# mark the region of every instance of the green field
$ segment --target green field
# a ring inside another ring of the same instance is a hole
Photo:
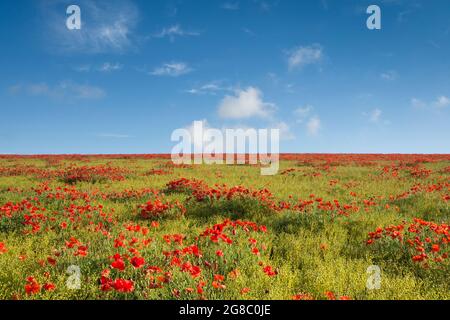
[[[252,165],[226,165],[175,166],[167,159],[136,157],[81,157],[0,157],[0,299],[341,299],[450,299],[449,219],[450,215],[450,161],[443,156],[421,161],[414,157],[395,158],[367,156],[367,160],[326,157],[322,158],[285,157],[281,162],[279,175],[261,176],[259,167]],[[375,277],[371,266],[379,266],[379,283],[373,287]]]

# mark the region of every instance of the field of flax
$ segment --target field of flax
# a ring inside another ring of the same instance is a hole
[[[283,155],[278,176],[260,176],[260,167],[249,165],[174,166],[167,156],[149,155],[117,156],[0,156],[0,299],[450,299],[449,219],[450,215],[450,155]],[[379,286],[369,287],[373,276],[371,266],[379,266]]]

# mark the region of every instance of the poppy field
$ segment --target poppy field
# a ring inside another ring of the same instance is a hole
[[[230,299],[295,300],[450,299],[450,155],[369,155],[285,154],[281,156],[279,173],[273,176],[260,176],[260,165],[174,165],[168,155],[60,156],[0,156],[0,299],[83,299],[149,299],[153,300]]]

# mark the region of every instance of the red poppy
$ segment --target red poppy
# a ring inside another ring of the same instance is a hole
[[[125,268],[125,264],[124,260],[119,256],[121,255],[116,255],[114,256],[114,260],[111,264],[111,267],[118,270],[123,271]]]
[[[116,279],[113,283],[112,281],[112,287],[117,291],[126,293],[128,292],[132,292],[134,289],[134,282],[131,280],[120,279]]]
[[[264,274],[265,272],[268,276],[273,277],[271,276],[275,276],[279,273],[275,270],[272,270],[274,269],[270,266],[267,266],[263,268]]]
[[[145,262],[144,258],[140,257],[134,257],[131,259],[131,263],[136,269],[137,267],[137,269],[142,267],[145,263]]]
[[[217,250],[216,253],[217,256],[222,257],[224,255],[222,250]]]
[[[2,242],[0,242],[0,255],[6,253],[8,251],[4,243]]]
[[[241,290],[240,292],[241,294],[242,295],[246,294],[250,292],[250,289],[246,287],[242,289]]]
[[[52,291],[56,289],[56,286],[52,283],[46,283],[45,285],[44,283],[43,289],[46,291]]]
[[[27,283],[25,286],[25,290],[28,295],[36,294],[40,292],[41,287],[34,277],[28,277],[27,279]]]

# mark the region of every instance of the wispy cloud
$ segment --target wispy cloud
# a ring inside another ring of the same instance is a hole
[[[322,126],[320,118],[317,116],[315,116],[310,119],[309,120],[306,126],[308,135],[313,136],[317,136]]]
[[[370,112],[369,117],[370,122],[377,123],[380,121],[382,113],[382,110],[381,110],[377,108]]]
[[[137,7],[129,0],[96,1],[90,0],[81,0],[77,2],[81,9],[81,13],[82,25],[81,30],[70,30],[66,28],[65,24],[67,16],[61,15],[59,2],[45,2],[43,8],[45,17],[49,27],[48,38],[53,51],[66,52],[87,53],[87,54],[111,52],[122,53],[134,47],[135,43],[135,38],[132,34],[140,16]]]
[[[439,108],[444,108],[449,106],[450,104],[450,98],[449,98],[446,96],[441,96],[437,98],[437,99],[434,103],[435,106]]]
[[[237,10],[239,10],[239,2],[226,2],[221,5],[221,7],[222,9],[234,11]]]
[[[104,62],[104,63],[97,65],[83,64],[85,65],[79,65],[71,68],[77,72],[83,73],[87,73],[93,71],[108,73],[121,70],[124,66],[121,64],[117,62],[114,63],[110,62]]]
[[[309,105],[307,105],[303,107],[300,107],[294,110],[294,115],[296,119],[297,123],[303,123],[305,120],[311,113],[314,109],[313,106]]]
[[[422,109],[426,107],[426,103],[425,102],[421,100],[416,98],[412,98],[411,101],[411,106],[414,108],[418,109]]]
[[[383,117],[383,112],[380,108],[376,108],[367,113],[363,113],[364,116],[367,117],[368,121],[374,124],[389,125],[391,122]]]
[[[302,46],[292,49],[287,52],[288,56],[287,60],[288,64],[289,70],[299,69],[307,65],[319,63],[323,58],[324,54],[323,53],[323,48],[319,44],[315,44],[310,46]]]
[[[430,108],[428,107],[434,108],[438,110],[442,110],[450,106],[450,98],[444,95],[442,95],[437,97],[434,101],[428,103],[424,101],[417,98],[412,98],[411,101],[411,106],[416,109],[421,109]]]
[[[10,92],[16,95],[23,94],[34,96],[43,96],[55,99],[77,100],[92,99],[100,99],[106,96],[106,92],[101,88],[83,84],[79,84],[69,81],[63,81],[56,85],[52,86],[46,83],[38,83],[23,85],[17,85],[10,87]]]
[[[273,7],[277,6],[279,2],[278,0],[253,0],[255,4],[259,7],[259,9],[266,12],[270,11]]]
[[[98,68],[99,71],[104,72],[109,72],[121,70],[123,67],[124,66],[119,63],[115,63],[105,62]]]
[[[283,121],[275,122],[275,123],[269,127],[272,129],[278,129],[280,134],[280,139],[283,140],[291,140],[295,139],[295,135],[291,132],[291,128],[290,127],[287,123]]]
[[[398,73],[394,70],[391,70],[384,72],[380,74],[380,78],[384,80],[391,81],[396,80],[398,77]]]
[[[220,92],[233,90],[234,89],[230,86],[225,86],[219,81],[213,81],[190,89],[185,91],[186,92],[191,94],[200,95],[207,95],[205,94],[211,95],[215,95],[219,93]]]
[[[158,38],[169,38],[171,42],[175,41],[176,37],[188,37],[199,36],[201,33],[197,31],[193,31],[185,30],[179,25],[175,25],[165,28],[163,28],[163,30],[153,35],[153,37]]]
[[[150,72],[151,75],[158,76],[165,76],[176,77],[187,74],[193,71],[193,69],[189,67],[186,63],[182,62],[172,62],[170,63],[166,63]]]

